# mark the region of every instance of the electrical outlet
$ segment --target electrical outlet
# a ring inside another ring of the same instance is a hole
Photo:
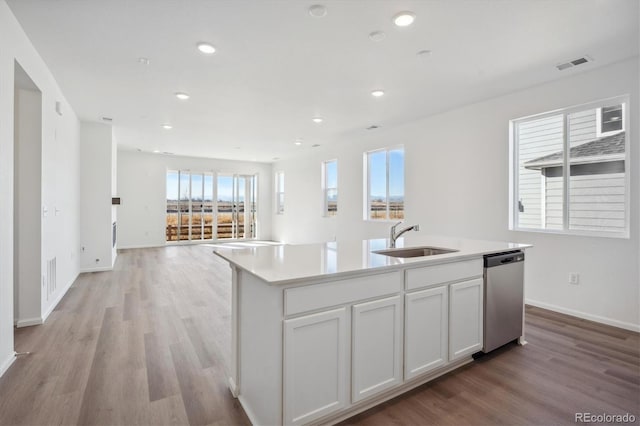
[[[575,285],[579,285],[579,274],[574,272],[569,274],[569,283]]]

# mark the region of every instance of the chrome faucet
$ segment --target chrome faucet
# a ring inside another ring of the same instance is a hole
[[[396,240],[402,235],[407,232],[412,230],[417,231],[419,231],[419,224],[414,225],[406,227],[397,232],[396,231],[397,226],[401,224],[403,222],[399,222],[392,226],[391,225],[390,234],[390,248],[395,248],[396,244]]]

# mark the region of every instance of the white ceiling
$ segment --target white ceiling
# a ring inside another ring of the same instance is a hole
[[[328,144],[340,137],[354,136],[372,124],[386,127],[638,55],[638,0],[471,0],[467,1],[349,0],[8,0],[10,7],[54,75],[75,111],[83,120],[100,121],[101,117],[112,117],[117,141],[122,148],[166,151],[182,155],[262,161],[288,157],[315,144]],[[398,11],[411,10],[417,17],[413,27],[396,29],[391,20]],[[596,61],[560,72],[555,65],[588,54]],[[198,41],[209,41],[219,49],[213,56],[204,56],[195,49]],[[307,8],[316,3],[327,6],[326,18],[310,17]],[[373,43],[367,35],[374,30],[385,30],[385,40]],[[191,100],[179,102],[173,94],[179,91],[189,92]],[[369,93],[380,87],[387,92],[383,98],[373,98]],[[430,57],[420,58],[415,54],[424,48],[434,51]],[[310,120],[318,114],[326,119],[320,126]],[[138,63],[139,57],[150,58],[149,66]],[[299,147],[292,144],[297,137],[305,142]],[[172,130],[163,130],[162,123],[172,123]]]

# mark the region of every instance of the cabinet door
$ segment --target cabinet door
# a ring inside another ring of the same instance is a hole
[[[304,424],[341,409],[347,404],[347,371],[348,362],[346,358],[347,341],[346,308],[333,310],[284,321],[284,423],[293,425]]]
[[[401,300],[400,295],[379,300],[353,305],[352,311],[352,402],[356,402],[401,383],[401,357],[402,347]]]
[[[483,280],[480,278],[450,285],[450,318],[449,353],[449,360],[455,360],[476,352],[482,349],[483,341]]]
[[[443,365],[447,362],[448,318],[448,286],[442,286],[405,295],[405,325],[404,374],[405,380],[413,378]]]

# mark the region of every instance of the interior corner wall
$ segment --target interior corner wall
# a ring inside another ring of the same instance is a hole
[[[272,186],[271,171],[271,164],[228,160],[187,157],[157,154],[118,149],[118,163],[117,172],[118,194],[121,198],[121,205],[117,206],[118,212],[118,248],[158,247],[166,245],[166,170],[190,170],[194,172],[205,172],[258,175],[258,238],[265,240],[271,239]]]
[[[113,208],[111,204],[112,190],[112,156],[114,144],[111,125],[99,123],[82,122],[80,135],[81,145],[80,151],[82,180],[80,186],[81,201],[80,228],[81,242],[80,263],[81,271],[85,272],[110,270],[113,266],[112,231],[112,224]]]
[[[78,248],[79,244],[79,122],[76,115],[66,100],[50,71],[29,40],[4,0],[0,0],[0,196],[3,201],[0,211],[0,375],[4,372],[14,359],[13,320],[13,225],[14,165],[14,63],[18,62],[42,93],[42,204],[52,214],[41,216],[42,232],[41,250],[43,263],[32,266],[46,274],[44,260],[57,258],[56,288],[42,299],[42,317],[44,321],[79,274]],[[55,110],[56,102],[60,102],[63,115],[58,115]]]
[[[566,77],[510,94],[469,105],[402,125],[346,134],[306,153],[274,164],[273,172],[285,172],[285,214],[272,216],[274,239],[292,243],[386,237],[391,223],[363,221],[363,152],[402,143],[405,148],[405,203],[407,224],[420,223],[422,233],[530,243],[535,246],[527,251],[525,296],[529,303],[586,318],[634,330],[640,330],[639,211],[640,177],[639,119],[638,56],[618,63],[584,72],[568,72]],[[627,239],[589,237],[509,231],[509,120],[616,96],[629,93],[631,113],[629,174],[631,200],[630,211],[631,237]],[[338,217],[322,217],[321,161],[338,159]],[[567,280],[571,272],[580,273],[580,285],[570,285]]]

